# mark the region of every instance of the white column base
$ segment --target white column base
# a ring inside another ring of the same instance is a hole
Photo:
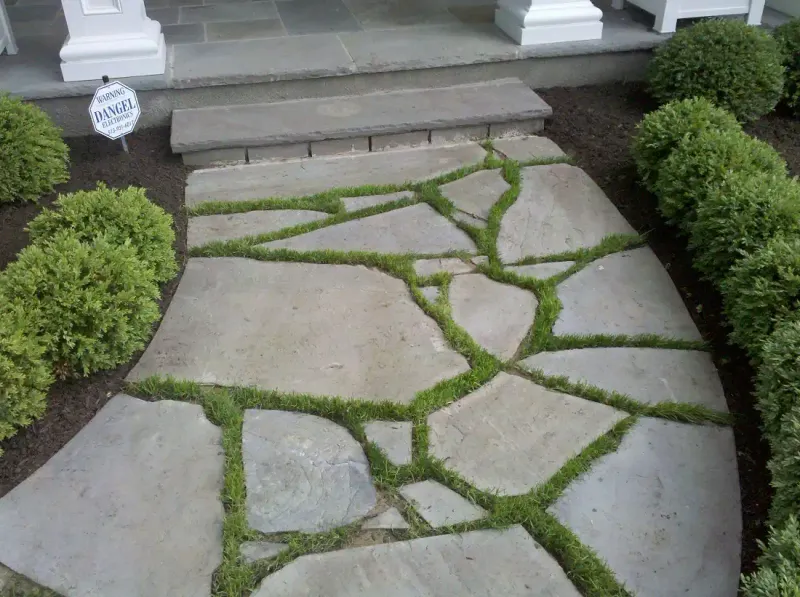
[[[530,45],[591,40],[601,39],[603,30],[602,11],[596,7],[588,0],[552,0],[547,4],[530,5],[530,0],[522,3],[518,1],[501,0],[498,8],[495,13],[495,24],[520,45]]]

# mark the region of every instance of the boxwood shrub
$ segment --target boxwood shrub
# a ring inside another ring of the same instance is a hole
[[[767,33],[738,20],[710,19],[679,31],[669,40],[657,48],[649,67],[648,80],[651,92],[660,103],[702,96],[734,114],[742,121],[754,120],[772,111],[782,96],[784,83],[783,55],[777,41]]]
[[[164,282],[175,276],[177,267],[173,245],[175,239],[172,216],[147,199],[145,189],[132,187],[122,190],[109,188],[101,183],[96,190],[78,192],[60,196],[55,203],[57,209],[44,211],[28,224],[31,237],[36,241],[52,238],[64,229],[75,233],[79,239],[87,242],[104,235],[111,243],[122,244],[129,243],[137,252],[140,258],[151,267],[156,281]]]
[[[786,79],[784,93],[784,99],[789,107],[794,110],[796,114],[800,117],[800,17],[780,26],[774,32],[783,54],[783,61]]]
[[[758,561],[759,569],[756,573],[743,579],[742,590],[746,597],[797,597],[800,593],[800,527],[796,518],[792,517],[781,527],[772,529],[767,547],[760,543],[764,551]]]
[[[800,405],[800,313],[795,313],[777,325],[772,335],[765,341],[760,359],[761,363],[757,375],[756,394],[766,436],[771,443],[776,443],[779,439],[783,418],[794,407]]]
[[[0,204],[17,200],[28,201],[36,201],[41,195],[51,192],[56,184],[68,180],[68,148],[62,140],[58,129],[44,112],[34,105],[23,102],[6,94],[0,94]]]
[[[685,137],[694,136],[709,129],[740,131],[741,126],[732,114],[715,106],[703,97],[670,102],[659,109],[646,115],[642,122],[638,125],[636,134],[633,141],[632,152],[641,181],[648,190],[654,191],[661,164]]]
[[[128,244],[119,245],[101,236],[90,242],[82,242],[72,233],[64,230],[53,237],[31,245],[22,250],[0,278],[0,304],[18,305],[30,314],[45,347],[45,356],[53,363],[56,374],[60,377],[87,375],[95,371],[113,367],[128,360],[135,351],[143,348],[159,315],[156,299],[159,293],[151,271],[139,258],[135,249]]]

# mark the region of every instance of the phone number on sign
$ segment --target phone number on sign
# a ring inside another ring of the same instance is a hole
[[[127,123],[123,123],[106,130],[107,134],[112,134],[112,135],[121,131],[123,131],[130,128],[130,124],[129,122]]]

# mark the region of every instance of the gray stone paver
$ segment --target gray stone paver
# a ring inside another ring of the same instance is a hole
[[[243,443],[242,451],[247,492],[246,503],[248,524],[253,528],[266,533],[293,531],[319,532],[351,523],[368,515],[376,504],[376,492],[371,480],[368,461],[359,443],[342,427],[326,419],[312,415],[292,412],[250,409],[245,411],[242,431]]]
[[[259,560],[273,558],[290,547],[282,543],[275,543],[262,541],[243,542],[240,548],[240,555],[245,562],[251,563]]]
[[[494,148],[508,158],[522,162],[535,159],[541,159],[566,157],[566,154],[551,140],[545,137],[537,136],[530,136],[528,137],[494,139],[493,144]]]
[[[506,267],[507,270],[522,276],[544,279],[560,274],[567,270],[574,265],[575,261],[564,261],[562,262],[552,262],[529,265],[521,266],[514,266]]]
[[[456,524],[475,521],[484,518],[487,514],[483,508],[474,504],[448,488],[434,481],[427,480],[400,487],[399,492],[402,497],[411,503],[423,519],[434,528],[439,528]]]
[[[458,180],[443,185],[439,188],[443,196],[451,201],[457,209],[474,217],[484,220],[488,219],[490,209],[511,186],[503,178],[500,170],[484,170],[469,175]]]
[[[403,199],[413,199],[414,195],[411,191],[402,191],[400,192],[392,193],[381,195],[372,195],[353,197],[345,197],[341,199],[346,211],[352,212]]]
[[[407,421],[373,421],[365,424],[364,428],[368,440],[376,444],[385,452],[388,459],[393,465],[400,466],[410,464],[412,460],[412,423]]]
[[[454,535],[445,535],[304,556],[265,579],[252,597],[303,597],[323,595],[327,597],[410,597],[433,596],[484,597],[490,595],[509,597],[580,597],[557,562],[518,525],[504,530],[483,530]]]
[[[433,303],[437,302],[440,292],[440,287],[436,286],[421,287],[420,290],[425,299]]]
[[[425,277],[442,272],[454,274],[460,274],[472,272],[475,267],[457,258],[436,258],[432,259],[425,259],[414,261],[414,269],[417,276]]]
[[[362,530],[401,530],[408,529],[409,525],[405,520],[397,508],[392,507],[380,514],[364,522],[362,526]]]
[[[520,495],[546,481],[568,461],[627,415],[608,406],[549,390],[520,377],[501,372],[491,382],[460,400],[428,416],[431,454],[445,462],[445,466],[457,472],[476,487],[485,491],[497,491],[502,495]]]
[[[187,241],[189,248],[215,241],[227,241],[253,235],[269,233],[301,224],[321,220],[331,216],[327,213],[307,210],[265,210],[231,214],[225,214],[191,217],[188,222]]]
[[[644,418],[631,429],[616,452],[603,457],[584,475],[571,485],[550,511],[606,562],[617,577],[637,597],[671,597],[677,595],[695,595],[707,597],[730,597],[737,594],[740,560],[741,518],[735,445],[731,428],[691,425]]]
[[[17,572],[61,594],[85,597],[131,597],[141,595],[211,595],[211,576],[222,560],[222,491],[224,459],[220,429],[208,421],[199,405],[170,401],[151,403],[121,394],[111,399],[87,426],[41,468],[0,500],[0,561]]]

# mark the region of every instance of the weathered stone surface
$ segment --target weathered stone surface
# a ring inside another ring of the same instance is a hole
[[[263,262],[239,258],[190,258],[174,298],[151,344],[127,379],[138,380],[158,373],[208,384],[254,386],[282,391],[409,403],[417,392],[469,369],[465,359],[448,348],[440,329],[414,302],[405,283],[382,273],[356,266]]]
[[[648,348],[620,348],[592,348],[540,353],[523,360],[520,364],[526,368],[539,370],[549,376],[563,376],[607,390],[627,395],[640,402],[652,404],[660,402],[678,402],[702,405],[720,411],[727,411],[725,395],[710,354],[705,352]]]
[[[503,284],[493,281],[481,274],[469,274],[455,277],[450,286],[449,295],[454,321],[466,330],[478,344],[499,358],[505,359],[512,358],[533,322],[538,303],[536,298],[532,293],[514,286]]]
[[[440,189],[443,195],[453,203],[457,209],[479,219],[487,220],[491,208],[510,187],[510,186],[503,178],[500,170],[484,170],[469,175],[463,178],[441,186]]]
[[[469,236],[454,225],[428,205],[422,203],[319,229],[305,234],[259,245],[269,249],[284,248],[302,251],[318,250],[322,249],[344,251],[367,251],[394,254],[417,253],[442,253],[455,250],[475,252],[476,248]]]
[[[242,147],[226,148],[188,152],[182,154],[183,163],[188,166],[208,166],[218,164],[243,163],[246,159],[246,152],[243,146]]]
[[[346,211],[351,212],[360,210],[404,199],[413,199],[414,193],[407,191],[400,191],[402,192],[391,193],[383,195],[373,195],[354,197],[347,197],[341,199]]]
[[[317,416],[299,413],[265,410],[246,410],[242,429],[244,469],[247,489],[246,506],[248,523],[252,528],[267,533],[291,531],[319,532],[351,523],[369,514],[376,504],[376,493],[371,480],[368,461],[359,443],[341,426]]]
[[[488,125],[477,125],[475,126],[458,127],[446,129],[435,129],[430,131],[430,140],[433,145],[440,145],[463,143],[469,141],[479,141],[488,138]]]
[[[590,471],[573,483],[550,510],[561,522],[574,531],[580,540],[598,553],[629,591],[638,596],[669,597],[676,595],[701,595],[705,597],[730,597],[737,594],[740,561],[741,519],[738,478],[733,434],[729,428],[689,425],[647,418],[639,421],[624,438],[619,449],[596,462]]]
[[[610,255],[594,262],[559,285],[556,292],[564,305],[553,329],[554,334],[657,334],[667,337],[698,341],[702,339],[668,274],[650,248],[644,247],[638,249]]]
[[[470,260],[476,266],[488,263],[490,261],[489,260],[488,256],[477,256],[470,258]]]
[[[485,491],[497,490],[501,495],[520,495],[545,482],[570,459],[627,415],[605,405],[548,390],[522,378],[501,372],[489,383],[471,394],[428,417],[431,453],[478,488]]]
[[[521,162],[536,159],[540,159],[564,157],[567,155],[555,143],[546,137],[536,136],[527,136],[529,137],[508,138],[498,139],[493,142],[493,147],[505,157]]]
[[[435,258],[433,259],[425,259],[414,261],[414,267],[415,271],[418,276],[429,276],[441,272],[445,272],[453,274],[460,274],[472,272],[475,267],[468,264],[458,258]]]
[[[429,134],[426,129],[421,131],[417,131],[387,134],[383,135],[375,135],[371,137],[371,147],[372,151],[380,151],[408,147],[417,147],[424,146],[429,144]]]
[[[275,543],[259,541],[245,542],[240,545],[240,555],[245,562],[250,563],[260,560],[273,558],[289,548],[286,544],[280,543]]]
[[[517,137],[539,133],[544,129],[544,118],[520,121],[506,122],[494,124],[490,124],[489,133],[491,138]]]
[[[311,142],[311,152],[312,156],[323,156],[345,154],[370,151],[370,141],[368,137],[354,137],[342,139],[330,139]]]
[[[306,158],[310,156],[310,149],[308,143],[294,143],[292,144],[285,144],[268,146],[252,147],[248,148],[248,157],[250,162],[254,162],[266,160],[283,160],[295,158]]]
[[[63,448],[40,469],[0,500],[0,561],[21,574],[61,594],[90,597],[131,597],[143,595],[211,595],[211,574],[221,562],[223,509],[220,501],[224,463],[220,430],[206,419],[200,406],[170,401],[150,403],[124,395],[117,395]]]
[[[424,297],[430,302],[435,303],[437,300],[440,293],[440,288],[437,286],[421,287],[420,290]]]
[[[412,423],[399,421],[375,421],[368,423],[364,427],[368,440],[378,445],[385,453],[389,461],[396,466],[400,466],[410,464],[412,460]]]
[[[365,521],[361,528],[364,530],[377,530],[381,529],[398,530],[408,529],[410,527],[397,508],[393,507],[378,515]]]
[[[188,225],[187,240],[189,247],[199,246],[214,241],[225,241],[240,238],[247,236],[267,233],[309,222],[323,219],[331,215],[327,213],[307,210],[264,210],[241,213],[201,216],[189,218]]]
[[[519,526],[503,530],[483,530],[454,535],[445,535],[304,556],[264,580],[252,597],[303,597],[323,595],[327,597],[369,597],[382,596],[403,597],[434,596],[484,597],[490,595],[509,597],[551,596],[556,597],[580,597],[554,559]]]
[[[485,220],[480,219],[465,213],[455,210],[451,215],[452,218],[458,222],[460,222],[476,228],[482,229],[486,228],[487,224]]]
[[[434,481],[428,480],[400,487],[399,491],[402,497],[411,503],[422,518],[433,528],[439,528],[456,524],[478,520],[486,516],[486,511],[448,488]]]
[[[273,197],[297,197],[326,191],[333,188],[354,187],[370,184],[401,184],[411,180],[417,181],[433,178],[464,166],[484,160],[485,150],[477,144],[417,148],[404,150],[303,159],[283,162],[270,162],[196,171],[187,177],[186,204],[190,207],[206,201],[237,201]]]
[[[567,164],[528,167],[522,170],[522,184],[519,198],[509,209],[502,220],[498,240],[498,250],[501,261],[512,264],[528,256],[542,256],[595,246],[607,235],[618,233],[636,233],[602,191],[583,170]]]
[[[562,262],[552,262],[529,265],[521,266],[515,266],[507,267],[506,269],[521,276],[531,277],[541,279],[545,279],[564,272],[574,265],[575,261],[566,261]]]

